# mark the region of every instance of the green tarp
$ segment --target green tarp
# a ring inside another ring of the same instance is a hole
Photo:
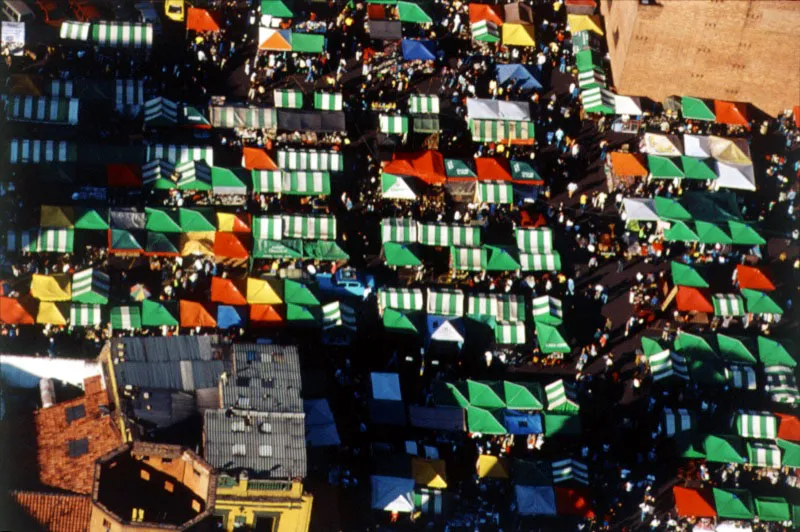
[[[146,223],[145,227],[148,231],[152,231],[162,233],[181,233],[182,231],[177,210],[149,207],[145,207],[146,217]]]
[[[415,244],[405,244],[393,242],[387,242],[383,244],[385,260],[387,264],[393,266],[421,266],[422,262],[418,257],[414,250]]]
[[[283,294],[284,302],[288,304],[294,304],[308,307],[313,306],[320,306],[320,301],[308,287],[303,283],[289,279],[284,280],[284,292]]]
[[[576,436],[581,434],[581,429],[580,416],[576,415],[557,414],[548,412],[544,414],[544,427],[546,436]]]
[[[469,177],[476,178],[477,176],[473,168],[472,163],[467,162],[466,160],[456,159],[445,159],[445,172],[447,177]]]
[[[292,52],[309,53],[322,53],[324,48],[324,35],[315,34],[297,33],[292,32]]]
[[[783,314],[783,310],[767,293],[755,290],[747,289],[741,289],[741,293],[744,298],[747,312],[757,314]]]
[[[135,306],[119,306],[111,308],[111,321],[112,329],[117,330],[137,330],[142,328],[142,320],[140,307],[137,305]]]
[[[84,230],[106,230],[110,227],[107,221],[107,213],[94,208],[76,207],[75,210],[75,219],[74,228]]]
[[[750,339],[738,338],[729,336],[722,334],[717,334],[716,338],[720,356],[727,361],[740,364],[756,365],[757,359],[754,352],[745,342],[749,343]]]
[[[710,160],[687,156],[680,156],[684,177],[689,179],[706,180],[712,180],[717,179],[717,175],[712,168]]]
[[[269,239],[254,239],[252,256],[255,258],[303,258],[303,242],[298,239],[273,240]]]
[[[302,244],[302,252],[303,258],[330,261],[349,260],[349,255],[334,241],[317,240],[309,241],[304,240]]]
[[[785,341],[779,342],[773,339],[762,336],[759,336],[757,340],[758,352],[759,359],[764,366],[786,366],[792,368],[797,367],[797,362],[792,353],[796,353],[794,346]]]
[[[684,177],[684,171],[678,166],[680,161],[681,160],[675,158],[656,155],[647,155],[649,173],[656,179],[665,179],[680,178]]]
[[[180,208],[178,212],[178,218],[182,232],[209,232],[216,231],[216,226],[213,220],[214,216],[213,211],[204,209],[196,209]]]
[[[496,390],[497,384],[495,383],[489,384],[472,380],[468,380],[458,387],[468,400],[470,405],[488,409],[503,408],[506,406],[505,402],[501,397],[503,390]]]
[[[706,460],[710,462],[721,463],[731,463],[742,464],[746,462],[744,448],[741,438],[734,436],[727,436],[709,435],[705,437],[703,446],[704,448]]]
[[[698,236],[687,224],[682,221],[678,221],[671,224],[671,227],[664,232],[664,237],[666,241],[689,242],[695,242],[699,240]]]
[[[397,3],[398,17],[401,22],[421,24],[432,24],[433,20],[420,6],[412,2],[404,1],[398,1]]]
[[[541,396],[541,390],[536,388],[531,384],[515,383],[504,380],[503,385],[504,398],[507,407],[516,410],[541,410],[545,407],[539,398]]]
[[[472,407],[466,407],[468,431],[491,435],[499,435],[508,434],[502,422],[502,412],[493,412],[482,408]]]
[[[727,223],[731,238],[733,244],[742,245],[766,245],[766,240],[754,229],[743,222],[729,220]]]
[[[709,105],[703,100],[699,98],[689,97],[685,96],[681,98],[681,112],[684,118],[689,119],[707,121],[716,121],[716,115]]]
[[[390,308],[384,309],[383,320],[384,329],[385,328],[394,332],[400,332],[412,334],[418,333],[417,328],[411,320],[406,314]]]
[[[672,280],[675,285],[702,288],[708,288],[709,284],[693,266],[687,265],[673,260],[670,265],[671,269]]]
[[[800,469],[800,444],[781,439],[777,439],[776,444],[782,451],[781,465],[785,467],[796,469]]]
[[[294,3],[289,0],[262,0],[261,5],[261,15],[267,15],[278,18],[290,18],[294,17],[294,13],[289,7]]]
[[[723,228],[712,223],[703,221],[695,221],[695,231],[698,237],[699,243],[714,244],[732,244],[733,242],[731,238]]]
[[[169,234],[154,232],[148,232],[146,239],[145,250],[147,253],[162,254],[180,254],[178,237],[175,233]]]
[[[780,522],[789,521],[791,518],[789,505],[785,499],[778,497],[759,496],[755,498],[755,503],[756,513],[761,521],[772,522]]]
[[[518,252],[511,247],[484,245],[483,248],[487,254],[487,260],[485,269],[488,271],[518,271],[521,267],[518,258]]]
[[[693,218],[689,211],[685,208],[676,200],[657,195],[654,200],[656,212],[660,218],[667,220],[682,221],[690,220]]]
[[[110,248],[114,250],[123,252],[128,251],[132,252],[139,251],[143,251],[143,247],[132,233],[126,230],[116,229],[111,229],[111,243]]]
[[[546,354],[559,352],[562,353],[569,353],[571,349],[558,328],[538,321],[535,325],[540,351]]]
[[[146,327],[175,326],[179,326],[178,315],[178,307],[176,302],[158,302],[145,299],[142,303],[142,325]]]

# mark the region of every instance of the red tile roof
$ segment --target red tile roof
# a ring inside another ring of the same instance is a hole
[[[85,396],[39,410],[35,415],[37,447],[37,458],[40,480],[43,484],[82,494],[91,494],[95,460],[123,443],[120,433],[109,415],[100,410],[100,406],[109,404],[99,376],[85,379]],[[69,449],[70,441],[88,440],[88,451],[78,456],[70,456]],[[85,410],[85,416],[67,422],[67,410],[82,404]]]
[[[44,530],[50,532],[88,532],[91,513],[91,502],[90,497],[83,495],[69,495],[34,492],[15,491],[11,493],[12,499]]]

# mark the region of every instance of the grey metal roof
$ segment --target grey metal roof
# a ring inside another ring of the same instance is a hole
[[[120,387],[131,385],[143,388],[182,391],[194,391],[198,389],[217,387],[220,375],[226,370],[221,360],[182,360],[180,361],[156,362],[123,362],[114,365],[117,382]]]
[[[233,375],[227,379],[222,388],[222,398],[223,408],[232,408],[265,412],[286,412],[303,413],[301,372],[297,346],[264,345],[256,344],[238,344],[233,347]]]
[[[135,337],[115,339],[111,341],[111,355],[113,359],[121,358],[126,361],[151,362],[159,362],[185,360],[204,360],[208,361],[214,359],[214,353],[212,349],[212,336],[173,336],[171,337]]]
[[[245,415],[235,415],[232,410],[208,410],[205,414],[205,459],[214,467],[229,472],[236,473],[246,468],[254,478],[287,479],[306,476],[307,466],[304,413],[264,413],[252,412]]]
[[[194,395],[182,392],[173,392],[162,390],[141,392],[129,401],[135,418],[140,421],[151,423],[159,428],[168,427],[186,419],[196,412],[196,401]]]

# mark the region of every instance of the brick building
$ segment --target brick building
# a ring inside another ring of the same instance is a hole
[[[789,0],[650,0],[651,5],[635,0],[601,0],[600,5],[604,19],[615,87],[620,94],[646,96],[660,102],[670,95],[682,95],[753,103],[759,108],[773,115],[800,103],[800,26],[800,2]]]

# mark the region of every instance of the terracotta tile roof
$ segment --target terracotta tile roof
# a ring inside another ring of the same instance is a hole
[[[109,415],[101,410],[99,406],[109,404],[99,376],[85,380],[86,394],[82,397],[58,404],[46,409],[39,410],[34,416],[37,442],[37,458],[40,480],[43,484],[82,494],[91,494],[95,460],[123,443],[120,433]]]
[[[15,491],[10,493],[12,498],[45,532],[88,532],[91,513],[91,502],[90,497],[83,495],[69,495],[34,492]]]

